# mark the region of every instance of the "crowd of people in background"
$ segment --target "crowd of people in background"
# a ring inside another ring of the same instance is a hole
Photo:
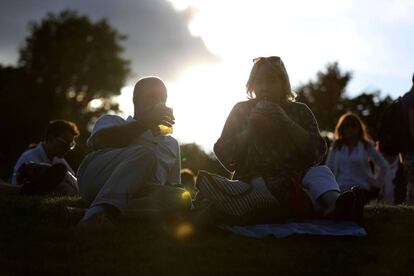
[[[352,220],[362,224],[364,205],[369,203],[402,204],[414,204],[414,74],[412,88],[390,106],[380,121],[382,132],[378,141],[372,140],[363,121],[354,113],[343,114],[339,119],[329,148],[320,133],[317,121],[312,112],[307,106],[295,100],[284,64],[279,57],[255,58],[247,85],[248,100],[238,103],[234,106],[214,147],[214,151],[219,161],[234,177],[230,179],[201,170],[197,176],[189,169],[180,169],[180,149],[177,140],[161,129],[172,127],[175,121],[172,109],[166,106],[167,89],[162,80],[156,77],[145,77],[136,83],[133,96],[134,114],[126,119],[113,115],[104,115],[98,119],[87,142],[91,152],[84,159],[76,174],[64,158],[65,154],[74,148],[79,132],[75,123],[63,120],[52,121],[47,127],[44,141],[26,150],[16,162],[10,183],[0,181],[0,193],[7,194],[42,195],[80,195],[87,207],[78,227],[89,229],[111,229],[116,227],[116,221],[124,216],[141,217],[150,215],[160,217],[174,213],[185,213],[190,220],[201,225],[222,223],[243,224],[281,221],[286,219],[314,217],[337,220]],[[392,124],[397,125],[404,132],[392,128]]]

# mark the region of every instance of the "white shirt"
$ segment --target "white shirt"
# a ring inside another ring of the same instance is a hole
[[[14,167],[12,179],[12,184],[17,184],[17,172],[21,165],[22,165],[27,162],[41,163],[48,164],[53,165],[51,164],[61,163],[65,165],[67,167],[68,171],[74,174],[74,172],[70,166],[66,161],[64,158],[62,158],[54,157],[53,160],[50,160],[45,152],[43,144],[39,144],[34,148],[27,150],[21,154]]]
[[[143,145],[151,147],[156,152],[158,166],[157,167],[154,181],[159,184],[174,183],[181,183],[181,178],[180,171],[181,167],[180,162],[180,148],[176,139],[169,135],[154,135],[151,130],[147,130],[131,144]],[[87,141],[87,145],[91,147],[91,142],[92,138],[99,130],[110,127],[124,125],[135,121],[133,117],[129,116],[126,120],[119,116],[115,115],[103,115],[97,120],[90,136]]]
[[[331,148],[326,161],[326,165],[331,169],[335,176],[339,186],[342,191],[348,190],[353,186],[357,186],[361,188],[369,190],[371,186],[379,188],[383,186],[383,182],[388,171],[388,164],[379,151],[371,143],[366,148],[362,142],[358,142],[349,155],[349,146],[344,145],[339,149],[335,149]],[[369,164],[369,160],[375,164],[376,172],[374,175]]]

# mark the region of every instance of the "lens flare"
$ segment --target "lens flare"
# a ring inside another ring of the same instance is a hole
[[[183,193],[182,191],[181,198],[184,200],[191,200],[191,196],[190,192],[186,191],[184,191]]]
[[[176,228],[175,235],[178,239],[184,239],[189,237],[193,235],[194,231],[194,229],[192,225],[188,223],[181,223],[183,224],[179,224]]]

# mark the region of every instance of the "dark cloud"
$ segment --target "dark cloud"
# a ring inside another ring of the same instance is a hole
[[[106,17],[113,26],[128,37],[124,44],[126,50],[125,57],[132,61],[133,79],[146,75],[158,75],[167,80],[172,80],[187,66],[194,63],[202,63],[215,62],[218,58],[209,52],[201,39],[191,36],[187,27],[189,13],[176,11],[167,0],[121,0],[117,1],[109,0],[41,0],[15,0],[11,1],[0,0],[0,62],[9,64],[16,62],[18,55],[17,49],[23,45],[24,39],[28,34],[28,22],[32,20],[38,20],[45,16],[47,12],[58,12],[64,9],[75,9],[81,14],[85,14],[94,20]]]

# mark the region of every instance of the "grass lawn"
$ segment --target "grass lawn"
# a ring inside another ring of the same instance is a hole
[[[8,196],[1,196],[0,201],[0,275],[68,274],[75,275],[130,275],[193,275],[202,274],[251,275],[255,274],[268,275],[296,275],[300,274],[321,275],[414,275],[414,208],[400,207],[366,207],[366,227],[369,237],[361,238],[340,238],[299,236],[282,239],[271,238],[259,239],[248,238],[217,230],[197,233],[192,239],[179,240],[164,228],[147,223],[133,222],[123,222],[115,233],[107,234],[103,233],[89,234],[76,231],[75,221],[62,221],[62,207],[66,205],[75,206],[83,206],[80,198],[47,198]]]

